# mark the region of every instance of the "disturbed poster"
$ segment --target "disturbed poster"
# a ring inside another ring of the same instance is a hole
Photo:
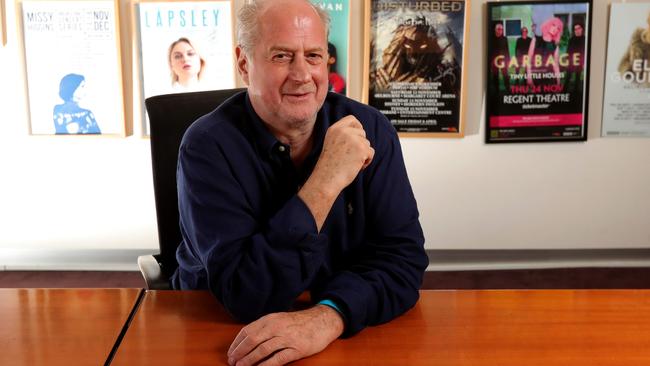
[[[587,113],[589,38],[591,5],[589,1],[574,2],[540,2],[488,3],[487,47],[486,142],[587,140]]]
[[[375,0],[366,2],[366,9],[369,20],[369,38],[366,42],[369,48],[368,87],[364,92],[364,100],[387,116],[398,132],[455,136],[462,136],[462,114],[463,52],[467,11],[466,1],[396,1]]]

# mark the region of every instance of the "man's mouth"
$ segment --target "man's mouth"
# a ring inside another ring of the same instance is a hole
[[[284,95],[292,99],[304,99],[306,98],[314,92],[311,91],[298,91],[294,92],[285,92]]]

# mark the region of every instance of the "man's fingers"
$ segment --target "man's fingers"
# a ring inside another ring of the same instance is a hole
[[[277,366],[284,365],[288,363],[299,359],[303,357],[294,349],[290,348],[286,348],[276,353],[271,357],[258,365],[261,366]]]
[[[334,126],[346,126],[360,129],[364,129],[362,125],[355,116],[351,115],[347,115],[339,120]]]
[[[231,344],[228,350],[227,355],[230,356],[240,343],[246,338],[247,332],[247,328],[245,327],[240,330],[240,331],[235,338]]]
[[[361,169],[363,170],[364,169],[371,164],[372,161],[374,157],[375,151],[372,147],[369,147],[369,154],[364,163]]]
[[[254,365],[275,353],[287,347],[282,337],[276,337],[278,336],[271,338],[266,341],[261,343],[253,350],[247,354],[237,362],[237,365],[247,366],[250,365]]]
[[[236,338],[233,342],[228,352],[228,359],[236,362],[243,358],[256,348],[259,345],[268,340],[270,336],[260,331],[254,331],[245,327]],[[243,334],[243,338],[239,336]]]

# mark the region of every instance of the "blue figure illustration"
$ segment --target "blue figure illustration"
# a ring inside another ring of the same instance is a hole
[[[75,74],[67,74],[61,79],[59,89],[59,95],[65,103],[54,106],[53,118],[56,134],[101,134],[101,132],[94,115],[92,111],[80,107],[79,102],[85,94],[85,79],[83,75]]]

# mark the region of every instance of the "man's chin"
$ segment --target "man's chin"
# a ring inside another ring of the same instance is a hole
[[[315,112],[310,112],[304,111],[306,112],[294,111],[285,115],[284,120],[288,122],[293,128],[298,128],[305,125],[310,124],[315,122],[317,113]]]

